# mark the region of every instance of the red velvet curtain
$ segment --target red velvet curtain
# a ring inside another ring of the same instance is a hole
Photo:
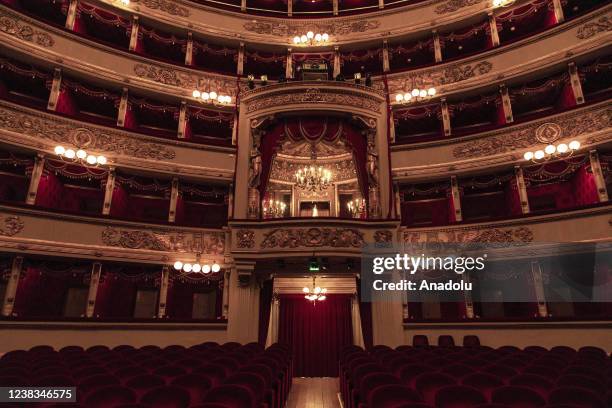
[[[294,375],[300,377],[338,377],[338,370],[339,352],[345,346],[352,344],[351,299],[350,295],[329,295],[325,301],[313,303],[306,300],[303,295],[282,295],[280,301],[279,334],[279,342],[290,345],[294,359]]]

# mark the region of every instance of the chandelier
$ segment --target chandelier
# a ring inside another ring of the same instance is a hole
[[[347,203],[347,208],[349,212],[353,218],[356,218],[365,211],[366,204],[365,199],[353,199]]]
[[[217,273],[221,270],[221,266],[215,261],[212,265],[208,264],[200,264],[199,262],[193,263],[184,263],[180,261],[176,261],[173,266],[175,270],[180,271],[182,270],[186,273],[198,273],[207,274],[211,272],[213,273]]]
[[[228,95],[220,95],[215,91],[205,92],[207,91],[202,91],[195,89],[192,93],[193,98],[199,101],[207,103],[220,104],[228,104],[232,102],[232,97]]]
[[[107,163],[107,158],[102,155],[96,155],[87,153],[84,149],[79,149],[75,150],[71,148],[66,148],[58,144],[54,149],[55,154],[59,156],[63,161],[69,161],[74,163],[81,164],[89,166],[94,166],[103,165]]]
[[[415,87],[411,92],[401,93],[396,94],[395,99],[397,103],[406,103],[417,102],[431,98],[435,96],[437,92],[434,87],[427,89],[422,89]]]
[[[283,217],[287,206],[284,202],[276,200],[267,200],[269,201],[264,201],[263,205],[263,209],[264,217],[279,218]]]
[[[316,33],[316,34],[312,31],[308,31],[307,33],[300,36],[295,36],[293,39],[293,43],[296,45],[312,45],[316,46],[323,45],[329,41],[329,34],[325,33]]]
[[[542,150],[536,150],[535,152],[529,151],[525,152],[524,157],[525,160],[537,163],[554,159],[563,159],[571,156],[579,149],[581,145],[579,141],[573,140],[567,144],[565,143],[561,143],[557,145],[549,144]]]
[[[305,293],[305,299],[313,302],[326,300],[327,289],[316,286],[316,277],[317,276],[313,277],[313,282],[311,287],[303,287],[303,293]]]
[[[321,166],[310,165],[299,168],[295,174],[296,182],[297,187],[301,189],[314,192],[317,191],[323,191],[330,187],[332,175],[331,171]]]

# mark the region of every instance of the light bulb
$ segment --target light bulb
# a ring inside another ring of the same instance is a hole
[[[427,91],[425,90],[421,90],[419,94],[419,96],[423,98],[427,96]]]
[[[428,95],[432,96],[436,95],[436,89],[432,87],[433,88],[429,88],[428,93]]]
[[[321,291],[321,293],[325,294],[326,292],[327,294],[327,288],[323,288]]]
[[[202,267],[199,263],[194,263],[192,267],[192,272],[197,273],[199,273],[201,271]]]
[[[537,150],[534,154],[534,158],[538,160],[543,159],[545,155],[545,152],[541,150]]]
[[[210,98],[210,94],[207,92],[202,92],[201,96],[202,100],[209,100]]]
[[[299,36],[295,36],[293,39],[294,44],[299,44],[300,42],[300,38]]]
[[[103,165],[107,163],[107,160],[105,156],[101,155],[99,156],[97,156],[96,160],[98,164]]]
[[[308,40],[306,36],[307,35],[302,35],[300,38],[300,39],[302,43],[306,43]]]
[[[404,98],[405,97],[401,94],[397,94],[396,97],[396,101],[398,102],[402,102]]]
[[[97,163],[97,159],[96,156],[92,155],[88,155],[86,159],[86,162],[91,165],[93,165]]]
[[[546,154],[550,155],[554,153],[556,150],[555,146],[553,145],[547,145],[544,150]]]
[[[405,93],[404,96],[404,100],[406,101],[410,101],[412,99],[412,95],[409,93]]]
[[[524,154],[524,159],[528,161],[533,159],[534,157],[534,153],[530,151],[529,151]]]
[[[316,294],[322,293],[321,292],[321,288],[319,287],[315,287],[314,292]]]
[[[215,91],[211,91],[209,94],[210,98],[211,99],[213,100],[217,99],[217,93]]]
[[[326,299],[326,296],[321,296],[317,299],[320,301],[322,301]]]
[[[66,158],[71,159],[73,159],[74,158],[76,154],[74,150],[72,149],[67,149],[64,154]]]
[[[327,33],[323,33],[322,36],[323,41],[328,41],[329,39],[329,35]]]
[[[205,275],[206,274],[210,273],[211,267],[210,269],[210,265],[206,264],[205,263],[202,267],[202,271]]]
[[[183,263],[180,261],[176,261],[174,264],[174,269],[177,270],[181,270],[183,267]]]
[[[312,31],[308,31],[306,35],[307,38],[309,39],[313,39],[314,37],[314,33]]]
[[[322,35],[319,33],[318,32],[315,36],[315,41],[320,42],[321,42],[322,38]]]
[[[572,150],[577,150],[579,149],[581,145],[579,141],[574,140],[569,143],[569,149]]]
[[[130,4],[130,0],[121,0],[122,3],[126,6],[128,6]]]
[[[227,103],[231,103],[232,101],[232,97],[228,95],[227,97],[226,95],[226,99]]]
[[[215,262],[212,266],[211,270],[212,270],[213,273],[217,273],[219,272],[221,268],[219,264]]]
[[[83,159],[87,157],[87,153],[84,150],[80,149],[76,151],[76,157],[80,159]]]
[[[419,89],[416,88],[412,90],[412,96],[414,97],[418,97],[420,93]]]
[[[192,96],[195,98],[199,98],[201,96],[201,92],[199,90],[195,90],[192,92]]]
[[[55,153],[60,156],[64,154],[66,150],[63,146],[56,146],[54,150]]]
[[[556,148],[557,152],[562,153],[566,153],[568,150],[568,145],[564,143],[560,143]]]
[[[185,263],[183,266],[183,271],[188,273],[192,271],[192,266],[193,268],[192,264],[188,263]]]
[[[303,287],[302,291],[305,293],[309,293],[310,291],[308,287]]]

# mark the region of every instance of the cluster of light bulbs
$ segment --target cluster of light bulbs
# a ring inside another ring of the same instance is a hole
[[[287,206],[285,202],[280,201],[276,200],[269,200],[266,204],[264,201],[263,210],[265,215],[270,216],[275,218],[279,218],[283,216],[285,212]]]
[[[506,7],[511,5],[515,3],[515,0],[493,0],[493,7],[497,8],[498,7]]]
[[[437,92],[435,88],[432,87],[426,90],[422,89],[415,88],[410,92],[403,93],[398,93],[395,98],[396,102],[401,103],[407,103],[418,100],[426,98],[430,98],[436,95]]]
[[[309,31],[305,34],[300,36],[295,36],[293,39],[293,43],[296,45],[303,45],[307,44],[316,45],[321,45],[329,41],[329,34],[325,33],[316,33],[316,35],[313,31]]]
[[[350,212],[352,216],[355,216],[361,213],[365,210],[365,206],[366,204],[365,199],[361,199],[357,198],[352,200],[347,203],[347,208],[349,212]]]
[[[89,165],[103,165],[107,163],[107,158],[102,155],[98,155],[88,154],[85,150],[81,149],[76,150],[58,145],[54,148],[54,152],[63,159],[68,159],[74,161],[80,161]]]
[[[207,274],[211,272],[213,273],[217,273],[221,270],[221,266],[216,262],[211,265],[207,264],[193,263],[194,264],[188,263],[184,263],[180,261],[176,261],[173,266],[175,270],[179,271],[181,270],[187,273],[200,273]]]
[[[311,290],[310,288],[306,287],[303,288],[303,292],[305,293],[305,299],[309,300],[310,301],[321,301],[326,299],[326,295],[328,289],[317,286],[315,288]]]
[[[121,3],[126,6],[128,6],[130,4],[130,0],[121,0]]]
[[[557,145],[550,144],[546,146],[543,150],[529,151],[525,152],[524,157],[525,160],[537,162],[543,160],[547,160],[554,157],[561,157],[568,156],[572,154],[579,149],[581,145],[579,141],[573,140],[567,144],[565,143],[561,143]]]
[[[193,98],[197,99],[201,99],[202,101],[212,103],[216,102],[224,104],[228,104],[232,102],[232,97],[228,95],[220,95],[216,93],[218,92],[212,91],[208,92],[204,91],[202,92],[196,89],[192,93]]]

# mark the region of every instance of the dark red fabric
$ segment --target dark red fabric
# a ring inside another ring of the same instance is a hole
[[[222,288],[219,288],[218,281],[184,282],[176,279],[171,282],[168,292],[166,315],[170,318],[183,319],[191,319],[193,315],[193,298],[194,294],[199,293],[212,292],[216,291],[216,317],[220,317],[222,304]],[[216,277],[219,275],[215,273]]]
[[[313,303],[307,300],[301,295],[282,295],[280,301],[279,334],[279,343],[290,345],[294,361],[294,375],[300,377],[338,377],[338,364],[341,348],[352,344],[351,299],[349,295],[329,295],[325,301]]]

